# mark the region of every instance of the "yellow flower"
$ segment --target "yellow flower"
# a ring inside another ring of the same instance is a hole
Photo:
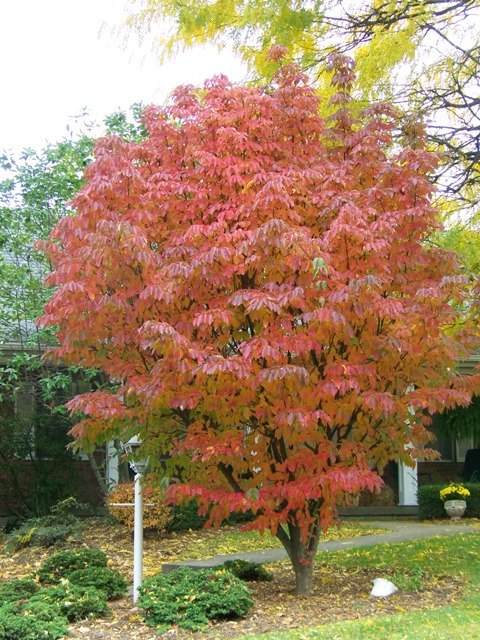
[[[465,487],[461,484],[451,483],[449,486],[443,489],[439,493],[440,497],[442,501],[451,500],[457,499],[464,500],[470,495],[470,491]]]

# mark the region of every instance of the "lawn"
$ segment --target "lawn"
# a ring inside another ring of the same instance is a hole
[[[436,640],[477,640],[480,636],[480,533],[460,534],[449,537],[439,537],[405,543],[380,545],[369,548],[349,550],[333,553],[318,560],[321,565],[336,571],[341,568],[354,574],[362,570],[373,569],[381,576],[388,572],[402,576],[428,575],[439,581],[461,582],[460,597],[454,602],[438,600],[430,594],[419,590],[419,598],[425,597],[427,608],[420,611],[399,610],[396,615],[370,616],[281,632],[244,636],[240,639],[287,640],[417,640],[421,639]]]

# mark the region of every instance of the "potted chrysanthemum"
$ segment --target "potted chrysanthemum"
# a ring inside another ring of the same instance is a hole
[[[470,491],[461,484],[456,483],[452,483],[440,491],[440,497],[444,504],[444,508],[451,519],[456,520],[460,519],[464,514],[467,505],[466,500],[469,495],[470,497]]]

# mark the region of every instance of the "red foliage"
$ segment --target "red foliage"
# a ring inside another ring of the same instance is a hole
[[[115,391],[82,396],[70,404],[89,416],[73,430],[85,443],[140,432],[149,453],[168,450],[182,463],[184,483],[172,488],[177,498],[197,496],[201,504],[214,503],[211,519],[216,523],[233,511],[251,510],[258,516],[251,527],[300,535],[307,555],[315,546],[319,530],[332,524],[338,504],[365,488],[374,489],[380,485],[378,473],[390,459],[407,461],[425,454],[427,413],[467,401],[480,380],[457,376],[455,364],[478,346],[478,331],[472,320],[461,332],[452,330],[469,289],[469,281],[461,276],[455,256],[428,242],[439,223],[430,201],[432,188],[429,176],[437,160],[419,145],[391,144],[398,123],[393,108],[378,104],[356,117],[350,107],[351,66],[338,59],[334,79],[338,86],[337,112],[325,122],[319,115],[319,97],[295,69],[285,66],[269,89],[233,86],[222,76],[207,82],[203,92],[180,86],[168,108],[149,108],[144,117],[149,137],[140,144],[127,143],[115,136],[97,141],[95,162],[86,170],[87,184],[73,202],[77,214],[58,223],[47,249],[56,269],[48,281],[57,287],[41,323],[59,326],[57,358],[103,370],[119,385]]]

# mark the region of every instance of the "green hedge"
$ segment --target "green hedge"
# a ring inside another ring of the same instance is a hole
[[[192,500],[191,502],[180,505],[175,505],[172,507],[173,513],[171,521],[166,526],[167,533],[177,532],[178,533],[187,532],[190,530],[202,530],[209,516],[200,516],[198,513],[198,506],[196,501]],[[248,511],[245,513],[232,513],[228,519],[223,524],[227,525],[242,524],[249,522],[253,520],[252,512]]]
[[[441,519],[446,517],[446,513],[444,508],[444,504],[439,495],[440,490],[449,485],[445,483],[439,484],[428,484],[420,486],[418,490],[418,495],[419,517],[422,519]],[[476,518],[480,518],[480,483],[462,483],[470,491],[470,495],[467,499],[467,508],[465,512],[465,517]]]
[[[205,516],[200,516],[198,513],[198,506],[195,500],[185,504],[173,506],[173,515],[171,521],[166,526],[166,531],[169,533],[175,532],[177,533],[186,532],[190,530],[202,530],[208,518]]]

